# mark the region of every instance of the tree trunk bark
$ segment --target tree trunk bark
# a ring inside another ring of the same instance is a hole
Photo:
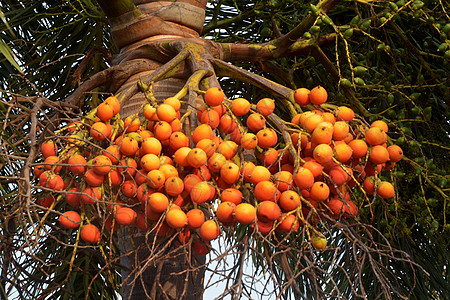
[[[113,1],[97,0],[106,13],[110,23],[112,36],[119,50],[118,54],[114,60],[115,65],[129,63],[140,64],[144,63],[152,67],[142,72],[135,74],[115,74],[122,79],[119,88],[114,82],[109,85],[114,88],[109,92],[120,95],[126,100],[122,103],[121,114],[123,118],[139,112],[142,104],[146,102],[145,95],[141,92],[127,98],[127,93],[134,87],[177,53],[158,53],[151,45],[156,42],[188,38],[193,39],[199,38],[199,34],[203,27],[207,0],[160,1],[144,0],[123,1],[117,0]],[[154,245],[154,234],[149,235],[142,231],[126,229],[119,232],[119,245],[122,257],[120,261],[122,266],[123,294],[123,299],[202,299],[203,290],[203,282],[205,270],[202,266],[205,261],[205,257],[189,257],[193,251],[186,251],[182,248],[177,250],[171,241],[163,240]],[[187,78],[182,72],[175,78],[170,78],[159,81],[152,85],[152,91],[158,102],[175,95],[185,84]],[[156,260],[152,250],[166,247],[164,251],[158,252]]]

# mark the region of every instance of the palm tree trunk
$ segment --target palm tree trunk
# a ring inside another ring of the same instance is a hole
[[[123,79],[119,87],[115,88],[109,92],[125,96],[131,87],[135,87],[139,81],[143,80],[172,57],[168,54],[157,53],[151,46],[156,42],[166,40],[174,40],[188,38],[192,39],[198,38],[203,27],[206,4],[207,0],[189,0],[181,2],[160,2],[149,0],[136,0],[132,2],[128,0],[97,0],[109,19],[113,38],[119,50],[119,54],[115,57],[115,64],[134,63],[138,64],[144,62],[155,67],[136,74],[116,74]],[[154,235],[147,235],[142,231],[129,231],[123,230],[119,236],[119,243],[122,256],[121,261],[124,299],[201,299],[203,294],[204,258],[190,257],[181,249],[176,251],[173,245],[166,248],[163,253],[158,253],[158,260],[151,257],[156,254],[150,251],[156,247],[163,248],[171,241],[162,241],[157,245],[153,245]],[[152,86],[152,92],[158,101],[175,95],[185,84],[186,78],[180,77],[161,80]],[[142,105],[146,100],[143,93],[138,93],[130,97],[124,97],[125,101],[122,105],[121,117],[125,117],[139,112]],[[166,254],[171,259],[164,259]],[[185,272],[192,269],[196,271]]]

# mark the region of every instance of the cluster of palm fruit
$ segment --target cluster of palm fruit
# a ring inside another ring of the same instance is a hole
[[[380,179],[381,170],[391,170],[402,157],[402,149],[395,145],[388,146],[387,125],[382,121],[376,121],[370,125],[357,118],[351,108],[343,106],[337,107],[327,104],[327,91],[319,86],[311,90],[300,88],[293,92],[292,98],[304,111],[296,115],[290,121],[283,120],[274,113],[275,100],[267,98],[259,100],[256,105],[243,98],[228,100],[220,88],[212,87],[203,93],[204,103],[194,109],[182,108],[186,112],[181,116],[182,101],[172,96],[160,103],[145,103],[138,114],[121,119],[119,98],[111,96],[85,116],[61,129],[57,134],[57,138],[45,141],[41,148],[41,155],[33,169],[39,184],[37,204],[51,213],[59,213],[59,224],[70,230],[81,227],[80,238],[88,243],[98,243],[105,231],[115,231],[121,226],[134,226],[162,237],[176,233],[181,244],[192,240],[194,250],[201,255],[209,252],[209,242],[219,236],[222,228],[241,224],[267,237],[275,233],[295,235],[303,225],[307,230],[311,241],[316,248],[323,249],[326,245],[326,239],[316,228],[320,219],[326,215],[333,219],[357,217],[359,206],[368,204],[370,195],[388,198],[396,196],[393,184]],[[195,126],[183,126],[194,114]],[[67,204],[55,206],[64,200]]]

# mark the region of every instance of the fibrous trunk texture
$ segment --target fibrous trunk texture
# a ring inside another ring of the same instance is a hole
[[[172,58],[176,53],[158,53],[152,45],[156,42],[189,38],[198,39],[203,26],[207,0],[158,1],[144,0],[134,0],[137,9],[119,16],[109,17],[112,35],[119,51],[114,61],[114,65],[123,64],[141,64],[149,67],[134,74],[116,74],[122,81],[119,87],[113,83],[109,85],[116,87],[108,92],[124,95],[141,80],[145,80],[152,72]],[[154,260],[149,258],[154,240],[154,235],[146,235],[141,232],[122,231],[123,239],[119,242],[123,257],[121,258],[123,285],[123,299],[201,299],[203,291],[204,268],[196,268],[195,272],[186,273],[187,269],[191,269],[204,263],[204,258],[188,257],[184,251],[173,252],[174,246],[167,247],[165,253],[171,252],[169,260],[160,259]],[[170,78],[159,81],[152,85],[152,92],[158,101],[173,96],[182,88],[186,81],[186,77],[182,74],[176,78]],[[125,97],[126,101],[122,103],[122,118],[138,113],[142,105],[146,101],[144,93],[138,93],[130,97]],[[139,252],[133,251],[139,246]]]

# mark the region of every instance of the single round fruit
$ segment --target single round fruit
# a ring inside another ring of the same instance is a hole
[[[99,242],[101,238],[101,234],[99,230],[96,226],[91,224],[86,224],[88,225],[83,226],[80,233],[81,238],[86,242],[94,244]]]
[[[60,216],[58,220],[62,227],[69,229],[73,229],[78,227],[80,225],[81,219],[80,215],[77,212],[73,211],[67,211]]]
[[[240,223],[246,225],[244,224],[249,224],[253,222],[255,220],[256,216],[256,208],[252,205],[248,203],[242,203],[238,205],[237,204],[235,211],[235,220]]]
[[[220,230],[217,224],[214,220],[206,220],[201,226],[199,232],[200,236],[203,240],[208,242],[217,238],[220,234]]]
[[[326,102],[328,97],[327,91],[321,86],[317,86],[310,91],[309,97],[312,104],[318,105],[322,104]]]
[[[116,221],[118,224],[126,226],[131,225],[135,223],[137,217],[137,213],[132,209],[128,207],[122,207],[117,210],[115,216]]]
[[[206,92],[204,96],[205,103],[213,107],[222,104],[223,101],[225,96],[224,92],[220,88],[216,87],[210,87]]]

